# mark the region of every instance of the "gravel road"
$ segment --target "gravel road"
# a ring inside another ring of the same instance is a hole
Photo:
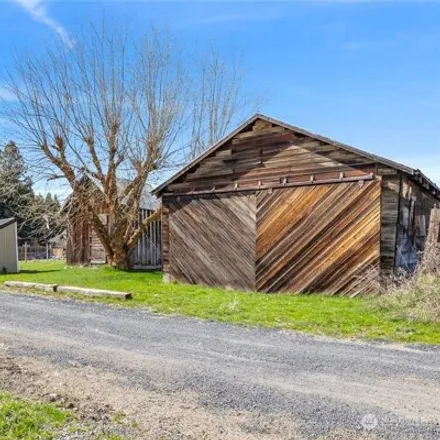
[[[70,393],[88,400],[110,405],[136,419],[144,429],[145,438],[184,439],[354,439],[440,439],[440,347],[410,347],[397,345],[360,343],[307,336],[292,332],[248,328],[181,317],[155,315],[146,311],[124,309],[103,305],[2,293],[0,297],[0,355],[15,359],[32,377],[32,383],[42,387],[41,393],[56,392]]]

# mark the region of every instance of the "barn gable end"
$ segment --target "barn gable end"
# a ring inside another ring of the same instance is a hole
[[[213,191],[252,190],[287,185],[297,185],[311,182],[349,180],[363,176],[367,177],[376,170],[375,164],[372,160],[317,139],[261,119],[258,119],[246,127],[183,175],[166,186],[165,194],[180,194],[208,192]]]

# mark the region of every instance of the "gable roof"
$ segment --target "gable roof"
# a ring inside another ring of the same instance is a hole
[[[16,222],[15,218],[8,218],[4,219],[0,219],[0,229],[2,229]]]
[[[170,178],[160,185],[155,188],[151,194],[160,196],[163,191],[166,187],[198,165],[204,159],[212,154],[235,136],[257,120],[262,120],[285,128],[325,143],[359,155],[370,160],[400,171],[410,176],[424,186],[427,186],[440,200],[440,188],[420,171],[380,156],[365,151],[303,129],[265,115],[258,113],[248,119],[228,135],[216,143]]]

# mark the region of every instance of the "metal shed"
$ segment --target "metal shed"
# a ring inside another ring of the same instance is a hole
[[[166,278],[182,282],[269,292],[320,292],[344,295],[355,295],[365,291],[367,284],[362,280],[374,269],[387,276],[400,269],[413,270],[424,247],[431,211],[440,201],[440,189],[420,171],[263,115],[257,114],[170,179],[154,190],[153,194],[161,197],[163,206],[162,227],[163,267]]]
[[[17,236],[17,226],[15,218],[9,218],[7,219],[0,219],[0,273],[18,273],[18,259]]]

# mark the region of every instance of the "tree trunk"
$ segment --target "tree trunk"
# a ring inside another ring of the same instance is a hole
[[[118,249],[114,250],[113,254],[108,257],[109,259],[109,264],[113,267],[117,269],[124,270],[128,270],[129,266],[129,255],[128,253],[125,249],[121,248],[123,249]]]

